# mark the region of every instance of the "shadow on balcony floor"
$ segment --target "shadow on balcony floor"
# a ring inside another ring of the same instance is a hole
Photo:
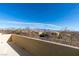
[[[7,42],[17,53],[21,56],[33,56],[27,51],[26,51],[20,47],[19,47],[15,44],[11,42]]]

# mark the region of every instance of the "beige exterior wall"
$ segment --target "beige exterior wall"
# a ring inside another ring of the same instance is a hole
[[[47,56],[45,55],[50,56],[61,56],[66,55],[64,56],[73,55],[79,55],[79,48],[78,47],[68,46],[70,45],[61,44],[53,42],[43,40],[32,38],[22,36],[18,35],[12,35],[11,38],[10,42],[12,39],[12,42],[23,48],[33,55],[36,55],[41,56],[39,55],[44,56],[44,55]]]

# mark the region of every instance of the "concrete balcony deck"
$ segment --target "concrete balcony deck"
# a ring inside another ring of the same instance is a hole
[[[79,47],[72,46],[64,44],[62,44],[55,42],[48,41],[34,38],[32,38],[25,36],[18,35],[12,34],[13,35],[9,34],[0,34],[0,56],[79,56]]]

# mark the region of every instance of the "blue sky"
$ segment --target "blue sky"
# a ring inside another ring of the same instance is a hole
[[[21,4],[23,3],[11,4],[13,3],[9,4],[8,3],[6,4],[0,4],[0,28],[3,28],[16,27],[20,28],[25,27],[30,27],[28,26],[36,28],[41,28],[56,29],[64,29],[66,27],[71,30],[78,30],[79,32],[79,4],[72,4],[68,3],[70,4],[65,3],[61,4],[63,3],[48,3],[50,4],[46,3],[36,3],[38,4],[34,3],[27,3]]]

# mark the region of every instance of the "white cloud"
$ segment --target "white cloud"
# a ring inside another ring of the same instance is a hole
[[[54,29],[52,30],[56,29],[54,30],[60,30],[61,28],[61,27],[56,25],[50,24],[38,23],[26,22],[13,21],[0,21],[0,23],[6,25],[4,24],[8,24],[5,26],[9,26],[9,24],[11,28],[11,26],[14,27],[20,27],[20,28],[24,27],[28,27],[32,29],[36,28],[37,29]]]

